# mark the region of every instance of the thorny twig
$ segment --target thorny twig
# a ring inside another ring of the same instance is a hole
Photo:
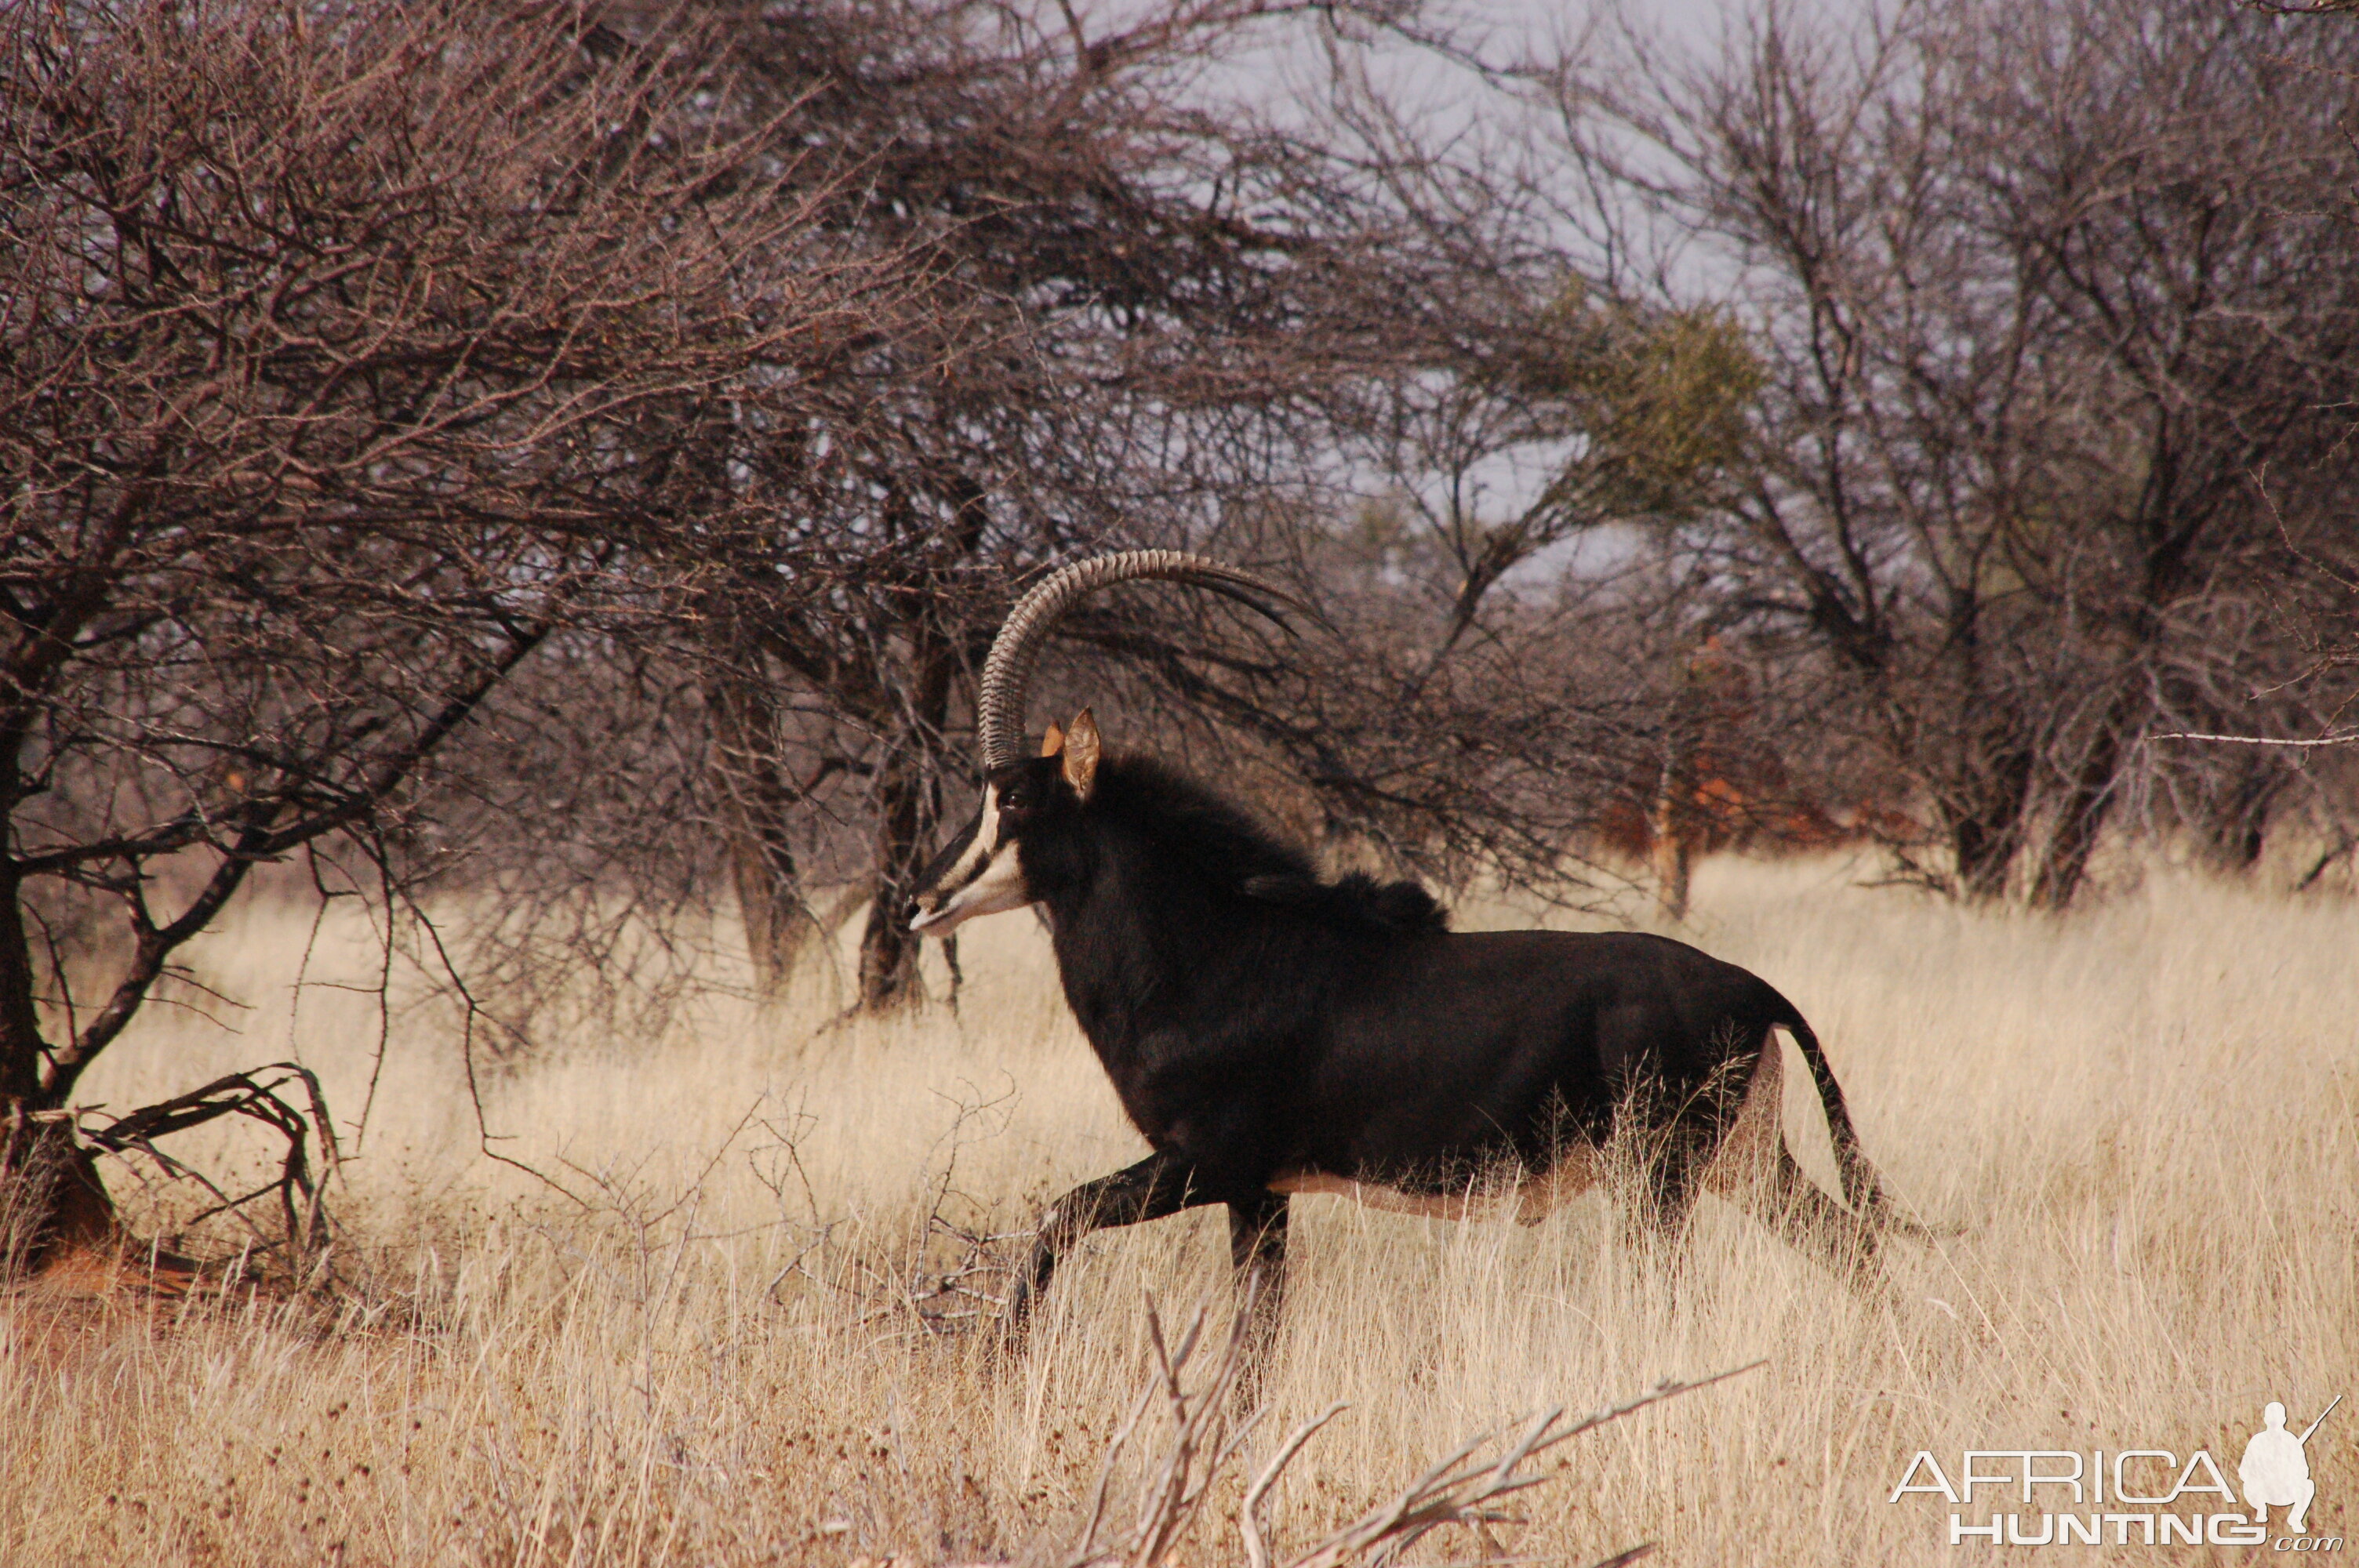
[[[955,1162],[970,1122],[1005,1102],[1005,1095],[988,1101],[961,1101],[953,1126],[937,1141],[927,1163],[949,1146],[939,1177],[929,1177],[926,1217],[916,1245],[894,1261],[853,1256],[846,1268],[813,1269],[810,1260],[829,1249],[844,1217],[823,1217],[799,1146],[815,1120],[799,1112],[787,1127],[766,1118],[758,1123],[775,1141],[749,1155],[753,1174],[785,1208],[798,1201],[809,1217],[786,1221],[804,1236],[801,1245],[770,1279],[765,1292],[774,1299],[779,1286],[793,1276],[858,1303],[857,1326],[899,1320],[929,1334],[950,1335],[971,1331],[1004,1310],[1006,1299],[995,1282],[1016,1272],[1003,1249],[1008,1242],[1029,1242],[1032,1231],[995,1232],[962,1224],[943,1212],[959,1195],[954,1186]],[[940,1238],[953,1249],[947,1260],[930,1245]],[[799,1191],[790,1199],[789,1176]]]
[[[1013,1088],[994,1098],[958,1100],[956,1119],[936,1141],[926,1161],[930,1170],[940,1157],[939,1173],[928,1180],[926,1217],[914,1245],[896,1260],[850,1259],[848,1280],[842,1271],[815,1271],[806,1260],[828,1245],[840,1220],[821,1220],[797,1149],[802,1129],[790,1133],[765,1121],[785,1162],[802,1184],[802,1201],[810,1210],[809,1240],[771,1280],[770,1292],[792,1275],[849,1297],[862,1305],[856,1325],[899,1320],[927,1334],[947,1335],[969,1332],[1000,1314],[1007,1302],[995,1282],[1016,1272],[1003,1249],[1006,1243],[1031,1241],[1032,1231],[995,1232],[959,1223],[945,1213],[953,1199],[969,1202],[955,1187],[955,1163],[972,1124],[1007,1103]],[[756,1175],[783,1203],[787,1201],[784,1173],[756,1169]],[[940,1238],[954,1249],[947,1261],[932,1246]]]
[[[2359,731],[2309,739],[2288,739],[2219,733],[2174,732],[2158,733],[2146,738],[2150,741],[2183,741],[2294,749],[2315,749],[2359,743]]]
[[[1083,1536],[1062,1568],[1147,1568],[1161,1562],[1201,1509],[1202,1500],[1265,1412],[1258,1410],[1233,1422],[1231,1395],[1245,1363],[1251,1311],[1242,1309],[1209,1378],[1190,1390],[1183,1375],[1201,1345],[1204,1313],[1199,1308],[1175,1347],[1169,1347],[1151,1297],[1146,1309],[1152,1366],[1132,1411],[1108,1444]],[[1453,1523],[1477,1529],[1507,1519],[1494,1505],[1549,1477],[1521,1470],[1529,1460],[1569,1440],[1657,1403],[1758,1368],[1757,1362],[1689,1382],[1667,1380],[1645,1394],[1567,1422],[1563,1407],[1551,1408],[1516,1427],[1489,1430],[1457,1446],[1394,1497],[1284,1561],[1284,1568],[1345,1568],[1379,1552],[1391,1559],[1432,1530]],[[1120,1541],[1099,1544],[1110,1478],[1135,1430],[1158,1395],[1171,1418],[1172,1433],[1159,1460],[1150,1463],[1136,1522]],[[1246,1487],[1237,1523],[1250,1568],[1272,1568],[1275,1562],[1260,1518],[1260,1504],[1313,1436],[1347,1407],[1340,1400],[1289,1433]],[[1613,1565],[1631,1563],[1653,1549],[1647,1542],[1608,1560]]]

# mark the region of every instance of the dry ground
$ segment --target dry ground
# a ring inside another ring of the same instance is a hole
[[[1182,1306],[1224,1289],[1225,1238],[1217,1212],[1102,1237],[1058,1283],[1034,1357],[995,1381],[969,1338],[919,1323],[908,1290],[957,1262],[962,1245],[929,1217],[978,1232],[1018,1230],[1039,1198],[1140,1152],[1060,1002],[1038,933],[1020,914],[970,926],[962,1011],[812,1035],[833,999],[786,1017],[715,1005],[664,1040],[582,1037],[484,1089],[494,1147],[555,1175],[586,1206],[483,1157],[448,1013],[404,1014],[340,1206],[362,1305],[66,1309],[35,1296],[0,1304],[0,1560],[9,1563],[737,1563],[1048,1557],[1074,1535],[1104,1440],[1136,1384],[1145,1292]],[[1767,1365],[1577,1441],[1499,1539],[1519,1559],[1590,1563],[1649,1540],[1665,1563],[1894,1563],[1952,1559],[1940,1498],[1887,1499],[1914,1452],[1977,1449],[2209,1448],[2229,1476],[2267,1399],[2308,1417],[2359,1381],[2353,1195],[2359,1190],[2359,908],[2251,893],[2167,873],[2068,921],[1962,913],[1904,892],[1854,888],[1848,867],[1716,864],[1700,879],[1696,941],[1774,979],[1816,1022],[1889,1184],[1922,1215],[1965,1227],[1939,1245],[1901,1247],[1893,1300],[1862,1298],[1709,1199],[1682,1271],[1618,1251],[1611,1215],[1593,1195],[1529,1230],[1502,1220],[1454,1226],[1299,1200],[1297,1287],[1271,1386],[1278,1424],[1350,1400],[1278,1488],[1277,1532],[1298,1542],[1360,1509],[1461,1436],[1555,1402],[1587,1408],[1672,1377]],[[196,960],[208,984],[255,1005],[226,1032],[182,1010],[154,1012],[87,1087],[119,1108],[291,1052],[320,1069],[340,1117],[358,1117],[377,1033],[366,998],[315,986],[288,1006],[309,913],[263,908],[206,941]],[[2314,1532],[2359,1535],[2359,1400],[2313,1439]],[[374,963],[350,930],[330,925],[308,979],[365,982]],[[1184,1562],[1242,1560],[1218,1512]],[[2189,1549],[2104,1546],[2074,1561],[2188,1561]],[[1445,1531],[1411,1560],[1471,1559],[1479,1543]]]

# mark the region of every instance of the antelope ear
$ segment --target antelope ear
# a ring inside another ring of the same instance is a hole
[[[1086,802],[1092,795],[1102,752],[1101,737],[1090,710],[1085,708],[1073,720],[1065,735],[1062,754],[1062,776],[1082,801]]]
[[[1063,730],[1052,721],[1045,733],[1040,749],[1039,755],[1044,758],[1060,755],[1065,744],[1065,735]]]

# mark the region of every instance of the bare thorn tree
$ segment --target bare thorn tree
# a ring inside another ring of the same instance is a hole
[[[258,867],[338,835],[376,854],[399,838],[448,746],[533,654],[605,590],[619,534],[677,492],[666,438],[745,384],[785,375],[874,328],[879,264],[830,250],[785,168],[712,114],[714,50],[677,28],[619,49],[567,5],[322,6],[301,0],[21,8],[0,26],[0,222],[11,254],[0,353],[0,1183],[38,1261],[109,1235],[113,1215],[89,1150],[69,1145],[59,1119],[92,1062],[121,1040],[185,946],[210,927]],[[74,925],[95,934],[82,955],[49,953],[41,933]]]

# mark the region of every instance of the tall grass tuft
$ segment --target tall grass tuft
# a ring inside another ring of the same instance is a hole
[[[658,1039],[584,1029],[557,1052],[468,1080],[457,1016],[429,999],[401,1002],[379,1073],[373,1000],[376,960],[364,932],[328,923],[303,968],[311,911],[260,905],[192,950],[201,982],[248,1010],[158,1009],[93,1073],[86,1093],[121,1111],[257,1062],[295,1058],[319,1074],[344,1149],[334,1271],[351,1288],[322,1302],[217,1291],[156,1304],[25,1292],[0,1303],[0,1557],[13,1563],[711,1564],[1060,1562],[1077,1549],[1153,1348],[1141,1301],[1214,1302],[1209,1344],[1226,1335],[1226,1232],[1217,1211],[1099,1236],[1060,1275],[1020,1367],[995,1365],[980,1333],[1036,1205],[1141,1152],[1062,1005],[1040,933],[1021,914],[968,928],[961,1009],[824,1029],[839,1005],[822,983],[806,1009],[712,1001]],[[2209,1449],[2227,1474],[2270,1399],[2306,1422],[2359,1379],[2359,912],[2158,872],[2114,901],[2062,920],[1974,912],[1854,884],[1843,865],[1709,863],[1697,880],[1695,940],[1772,979],[1825,1038],[1869,1152],[1910,1209],[1955,1234],[1895,1247],[1889,1295],[1853,1289],[1712,1198],[1682,1249],[1632,1252],[1597,1195],[1527,1230],[1503,1219],[1451,1225],[1299,1199],[1293,1284],[1257,1426],[1168,1543],[1172,1563],[1245,1562],[1243,1496],[1289,1433],[1342,1402],[1248,1516],[1277,1561],[1349,1529],[1470,1436],[1762,1361],[1759,1370],[1645,1409],[1532,1459],[1501,1520],[1435,1529],[1406,1561],[1604,1560],[1650,1541],[1671,1564],[1951,1563],[1947,1503],[1892,1493],[1917,1451]],[[2359,1427],[2347,1404],[2311,1443],[2313,1535],[2359,1534]],[[258,1177],[277,1152],[224,1123],[187,1135],[182,1156]],[[1832,1179],[1815,1111],[1789,1072],[1787,1125],[1821,1180]],[[173,1233],[179,1197],[130,1195],[149,1234]],[[1142,1427],[1113,1469],[1116,1504],[1152,1454]],[[2110,1544],[2104,1562],[2182,1561],[2186,1548]]]

